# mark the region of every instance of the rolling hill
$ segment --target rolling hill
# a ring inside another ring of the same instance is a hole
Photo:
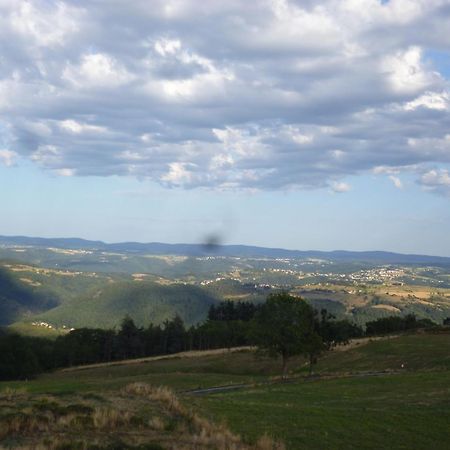
[[[168,319],[172,319],[177,313],[187,325],[195,324],[205,319],[210,305],[219,302],[217,298],[199,287],[180,284],[174,284],[166,286],[151,282],[117,282],[92,291],[79,298],[67,301],[63,304],[36,317],[36,318],[60,327],[64,325],[68,327],[87,327],[110,328],[118,325],[127,314],[140,326],[146,326],[150,323],[159,324]]]
[[[32,321],[43,321],[55,328],[106,327],[117,326],[127,313],[139,324],[160,323],[178,313],[188,325],[204,320],[211,303],[225,299],[257,302],[264,301],[268,294],[283,289],[306,298],[317,309],[325,308],[338,317],[346,317],[362,325],[367,321],[393,314],[415,314],[420,318],[428,318],[439,323],[450,315],[450,258],[377,252],[307,252],[246,246],[144,243],[127,243],[109,244],[99,241],[88,241],[81,239],[53,239],[0,236],[0,267],[4,276],[0,280],[0,326],[15,323],[16,328],[34,333]]]
[[[19,280],[7,269],[0,267],[0,326],[5,326],[21,318],[47,310],[58,305],[58,299],[56,295],[48,292],[38,292],[32,287]]]

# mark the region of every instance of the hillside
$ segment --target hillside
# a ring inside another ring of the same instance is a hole
[[[301,252],[240,246],[215,246],[126,243],[114,244],[76,239],[50,239],[0,236],[0,266],[6,269],[16,284],[28,294],[12,295],[2,301],[2,325],[15,323],[14,328],[20,332],[39,335],[43,331],[31,322],[47,322],[53,327],[116,326],[127,313],[142,325],[173,317],[177,312],[189,324],[204,320],[211,301],[227,299],[256,302],[264,301],[268,294],[285,290],[306,299],[318,310],[325,308],[339,318],[348,318],[363,326],[367,321],[395,314],[414,314],[420,318],[428,318],[438,323],[450,316],[450,274],[444,258],[416,257],[379,252]],[[389,263],[400,260],[409,261],[406,265]],[[29,298],[30,294],[36,298],[36,306]]]
[[[50,292],[37,291],[35,288],[18,279],[12,272],[0,266],[0,326],[5,326],[17,320],[49,309],[56,306],[58,302],[57,296]]]
[[[28,264],[21,264],[11,261],[0,261],[0,325],[4,326],[19,321],[27,321],[34,320],[35,315],[44,312],[65,302],[83,295],[89,290],[123,279],[118,275],[114,275],[76,272],[58,269],[49,269]]]
[[[233,431],[254,440],[263,429],[272,436],[284,441],[288,450],[351,449],[417,449],[425,450],[430,448],[443,450],[448,448],[448,425],[450,420],[449,349],[450,340],[448,336],[419,337],[413,340],[417,347],[412,346],[403,351],[409,343],[401,339],[371,344],[366,351],[351,350],[337,354],[333,359],[335,373],[309,380],[300,379],[291,383],[264,385],[200,396],[194,400],[200,411],[209,413],[208,417],[218,422],[224,421]],[[372,362],[372,355],[385,354]],[[358,358],[358,367],[353,367],[352,360]],[[326,357],[323,363],[326,367]]]
[[[81,297],[67,302],[36,317],[36,318],[58,326],[63,326],[79,328],[86,327],[113,328],[119,324],[127,314],[140,326],[146,326],[150,323],[159,324],[165,320],[173,318],[177,313],[187,325],[195,324],[205,319],[210,305],[218,302],[217,298],[198,287],[180,284],[163,285],[152,282],[142,281],[140,282],[118,282],[93,290]]]
[[[344,449],[447,449],[450,391],[450,334],[442,329],[442,334],[414,334],[373,341],[369,340],[325,354],[319,361],[314,379],[305,377],[304,358],[292,358],[293,378],[287,383],[280,383],[273,377],[280,374],[280,361],[248,351],[198,352],[185,358],[181,355],[139,363],[106,364],[96,368],[82,368],[45,374],[28,382],[0,382],[0,423],[13,446],[27,446],[58,435],[58,443],[72,439],[81,440],[89,436],[100,448],[110,448],[112,441],[124,448],[136,448],[140,444],[153,442],[156,449],[204,449],[227,449],[240,447],[223,447],[205,430],[201,441],[196,417],[203,418],[203,426],[219,431],[216,424],[222,424],[221,431],[228,436],[227,428],[240,437],[239,442],[252,447],[264,433],[286,444],[286,450],[335,448]],[[31,414],[44,421],[45,417],[56,417],[47,427],[43,421],[40,431],[26,428]],[[186,414],[174,414],[170,403],[183,405]],[[235,388],[199,392],[198,388],[209,388],[214,386],[231,386]],[[125,419],[121,420],[109,410],[112,403]],[[8,426],[12,413],[18,417],[16,427]],[[267,441],[264,449],[282,449]],[[197,441],[188,436],[187,430],[193,431]],[[177,390],[177,399],[166,387]]]
[[[210,303],[221,300],[244,301],[258,303],[264,301],[269,294],[285,289],[308,300],[316,310],[326,309],[338,318],[346,318],[362,325],[371,320],[392,315],[414,314],[419,318],[428,318],[440,324],[450,314],[450,290],[442,288],[438,290],[429,286],[417,286],[385,284],[359,285],[353,286],[336,284],[299,286],[258,284],[227,278],[187,284],[157,277],[150,274],[106,274],[90,272],[75,272],[58,269],[48,269],[18,264],[6,264],[8,272],[16,284],[38,298],[55,300],[50,304],[46,304],[39,309],[18,309],[13,316],[4,315],[6,325],[15,320],[14,329],[25,334],[41,335],[46,330],[38,326],[32,326],[32,322],[47,322],[55,328],[95,326],[106,327],[117,325],[126,314],[130,314],[139,324],[146,325],[151,321],[158,323],[179,313],[189,325],[205,319]],[[14,296],[10,296],[10,301],[3,301],[3,310],[7,308]],[[262,271],[260,277],[267,276],[268,271]]]

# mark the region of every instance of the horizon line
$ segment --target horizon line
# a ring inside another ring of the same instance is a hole
[[[106,245],[121,245],[128,244],[151,245],[153,244],[175,246],[180,245],[206,247],[210,245],[212,247],[241,247],[263,249],[278,251],[296,252],[313,253],[311,252],[320,253],[382,253],[403,256],[411,256],[428,257],[450,259],[450,255],[446,256],[420,253],[405,253],[388,250],[350,250],[342,249],[324,250],[310,249],[306,250],[302,249],[296,249],[280,247],[268,247],[260,245],[247,244],[223,243],[194,242],[195,243],[183,242],[175,242],[175,243],[156,241],[133,241],[131,240],[117,241],[112,242],[99,239],[89,239],[81,237],[71,236],[73,237],[46,237],[38,236],[16,235],[8,235],[0,234],[0,238],[14,239],[15,238],[51,240],[77,240],[94,243],[98,243]]]

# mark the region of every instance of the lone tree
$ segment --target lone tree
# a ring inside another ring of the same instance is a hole
[[[303,354],[309,357],[310,365],[310,373],[317,356],[323,348],[322,339],[317,331],[316,311],[301,298],[294,297],[284,292],[269,295],[265,303],[257,312],[253,320],[253,338],[258,347],[273,356],[282,356],[282,375],[284,379],[287,375],[289,358],[295,355]]]

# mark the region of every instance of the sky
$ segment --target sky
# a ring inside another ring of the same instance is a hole
[[[0,0],[0,234],[52,237],[80,237],[107,241],[176,242],[202,242],[216,236],[221,242],[307,250],[382,250],[450,256],[450,0],[252,0],[207,0],[102,1]]]

